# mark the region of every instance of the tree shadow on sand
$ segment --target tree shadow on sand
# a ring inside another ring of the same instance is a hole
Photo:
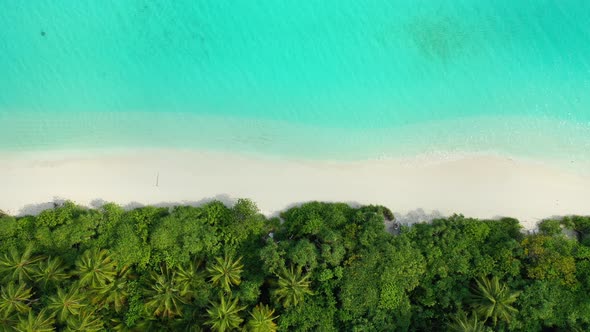
[[[448,217],[437,210],[433,210],[427,213],[422,207],[405,213],[394,212],[394,220],[385,220],[385,227],[387,231],[393,234],[397,234],[401,226],[411,226],[418,223],[429,223],[435,219]],[[226,194],[219,194],[214,196],[205,198],[198,200],[187,200],[171,202],[161,202],[153,204],[144,204],[134,201],[128,203],[120,206],[126,211],[147,206],[170,208],[177,206],[189,206],[198,207],[214,201],[218,201],[229,207],[233,207],[239,199]],[[45,210],[57,208],[69,200],[59,197],[54,197],[53,201],[26,205],[16,213],[12,213],[12,211],[4,211],[4,214],[20,217],[30,215],[37,215]],[[264,213],[267,218],[280,217],[281,213],[290,209],[302,206],[307,203],[318,202],[318,200],[310,200],[292,203],[279,210],[273,211],[269,213]],[[90,202],[88,208],[99,209],[106,204],[111,202],[103,199],[96,199]],[[353,208],[358,208],[368,204],[363,204],[357,201],[320,201],[327,203],[343,203],[348,205]],[[537,231],[537,226],[527,231],[533,233]],[[560,219],[564,216],[553,216],[549,219]],[[497,216],[489,220],[499,220],[503,216]],[[542,220],[541,218],[537,223]]]
[[[26,205],[18,211],[15,215],[16,216],[38,215],[45,210],[52,209],[60,206],[68,200],[63,198],[58,197],[54,197],[52,201],[40,203]]]
[[[144,204],[134,201],[121,205],[124,210],[130,210],[147,206],[162,207],[170,208],[181,205],[186,206],[193,206],[195,207],[203,205],[213,201],[221,201],[225,206],[234,206],[238,199],[225,194],[215,195],[215,196],[193,201],[189,200],[174,202],[163,202],[152,204]],[[57,208],[67,201],[67,199],[55,197],[53,201],[26,205],[15,214],[16,217],[31,215],[37,215],[45,210]],[[88,207],[94,209],[98,209],[111,202],[103,199],[95,199],[89,203]]]
[[[396,213],[394,212],[396,222],[402,225],[410,226],[417,223],[431,222],[433,220],[439,218],[443,218],[444,216],[440,211],[434,210],[428,213],[424,211],[424,209],[420,208],[408,212],[404,214]]]

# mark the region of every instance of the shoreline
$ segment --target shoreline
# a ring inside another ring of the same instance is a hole
[[[124,153],[128,151],[226,151],[231,154],[254,156],[258,158],[287,158],[291,160],[332,160],[342,162],[352,162],[360,160],[415,160],[417,156],[428,160],[448,158],[491,155],[533,161],[539,160],[558,168],[577,168],[584,173],[590,169],[590,122],[572,122],[557,118],[524,116],[496,116],[486,115],[393,124],[385,126],[338,127],[279,120],[226,116],[210,116],[180,112],[84,112],[80,119],[73,119],[70,112],[52,112],[40,113],[15,110],[5,115],[0,110],[0,157],[8,153],[48,156],[70,154],[97,154]],[[43,124],[39,130],[32,130],[31,124]]]
[[[346,202],[352,204],[380,204],[388,207],[397,215],[413,216],[463,214],[468,217],[491,218],[503,216],[518,218],[525,229],[534,229],[538,220],[558,215],[590,215],[590,205],[585,197],[590,197],[590,175],[529,160],[483,154],[461,155],[420,155],[410,158],[352,161],[330,161],[285,159],[277,156],[265,156],[193,150],[120,149],[82,152],[70,151],[18,152],[0,153],[0,181],[4,189],[0,194],[0,209],[9,214],[20,215],[38,212],[57,200],[71,200],[80,205],[94,207],[106,202],[114,202],[128,208],[144,205],[198,204],[213,199],[219,199],[228,203],[237,198],[251,198],[265,215],[273,215],[291,206],[308,201]]]

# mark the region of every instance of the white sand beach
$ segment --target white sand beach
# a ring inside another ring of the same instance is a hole
[[[352,204],[382,204],[401,215],[423,210],[425,214],[444,214],[461,213],[467,216],[486,218],[509,216],[521,219],[524,227],[531,230],[540,219],[555,215],[590,214],[590,174],[569,171],[533,162],[495,156],[473,156],[457,158],[430,158],[426,163],[424,158],[375,161],[341,162],[284,160],[276,158],[179,150],[142,150],[96,153],[57,152],[29,153],[0,153],[0,209],[14,215],[30,214],[51,206],[53,201],[67,199],[82,205],[96,207],[107,201],[129,207],[151,204],[198,204],[215,198],[227,201],[242,197],[254,200],[264,214],[270,215],[295,204],[311,200],[348,202]]]

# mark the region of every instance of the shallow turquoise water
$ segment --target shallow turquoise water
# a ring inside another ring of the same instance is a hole
[[[23,150],[79,148],[170,147],[241,151],[305,157],[366,158],[438,151],[465,152],[484,151],[547,158],[590,159],[590,2],[586,0],[499,0],[495,1],[379,0],[368,1],[326,0],[295,1],[285,0],[162,0],[94,1],[4,0],[0,6],[0,150]]]

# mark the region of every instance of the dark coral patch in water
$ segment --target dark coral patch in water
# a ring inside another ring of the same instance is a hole
[[[441,60],[446,61],[462,52],[468,42],[468,33],[464,27],[457,21],[445,16],[438,17],[420,17],[415,19],[408,25],[407,30],[418,49],[424,56]]]

